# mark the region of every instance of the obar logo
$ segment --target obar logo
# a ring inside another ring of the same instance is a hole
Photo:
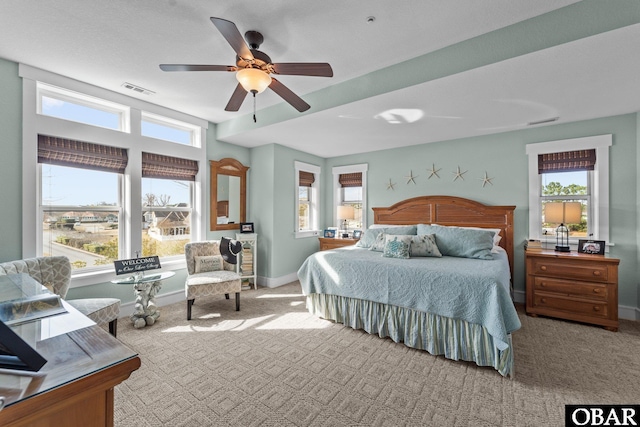
[[[569,427],[583,426],[587,427],[596,426],[638,426],[640,423],[640,405],[565,405],[565,425]]]

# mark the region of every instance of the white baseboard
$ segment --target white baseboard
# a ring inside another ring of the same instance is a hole
[[[270,288],[274,288],[293,282],[299,280],[296,272],[275,278],[258,277],[258,285],[263,286]]]

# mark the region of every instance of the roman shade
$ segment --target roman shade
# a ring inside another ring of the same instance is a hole
[[[312,185],[315,181],[315,177],[313,173],[304,171],[299,171],[299,186],[311,187]]]
[[[557,172],[561,172],[584,171],[593,170],[596,162],[596,152],[594,148],[587,150],[578,150],[565,152],[540,154],[538,156],[538,174]]]
[[[358,172],[356,173],[348,173],[339,175],[339,183],[341,187],[362,187],[362,172]]]
[[[142,178],[151,178],[168,179],[188,181],[195,181],[195,177],[199,170],[197,161],[156,154],[143,152],[142,155]]]
[[[38,161],[39,163],[101,171],[105,172],[124,173],[128,161],[127,150],[125,149],[82,141],[74,140],[43,135],[38,135]]]

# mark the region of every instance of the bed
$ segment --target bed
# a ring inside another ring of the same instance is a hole
[[[511,280],[513,268],[513,206],[488,206],[472,200],[450,196],[424,196],[405,200],[385,208],[373,208],[375,227],[365,231],[359,245],[318,252],[308,257],[300,268],[298,274],[308,309],[312,314],[385,338],[450,359],[474,362],[480,366],[491,366],[504,376],[514,376],[514,362],[511,334],[520,328],[520,322],[511,298]],[[426,256],[393,257],[399,240],[408,242],[415,238],[425,239],[424,234],[432,234],[431,238],[442,250],[443,257],[437,253]],[[458,253],[457,241],[463,241],[462,246],[476,250],[475,238],[482,242],[482,256],[475,256],[481,252]],[[375,234],[378,243],[386,238],[383,253],[370,249],[371,237]],[[467,243],[467,236],[472,236],[472,243]]]

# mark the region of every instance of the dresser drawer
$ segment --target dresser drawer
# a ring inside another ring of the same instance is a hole
[[[532,269],[529,273],[537,276],[556,277],[567,279],[571,278],[579,280],[584,280],[598,282],[608,282],[609,278],[608,267],[603,264],[588,263],[572,262],[574,263],[562,262],[565,260],[547,259],[534,259],[532,262]]]
[[[608,307],[606,302],[599,302],[595,301],[591,302],[582,300],[577,300],[569,298],[564,298],[560,296],[555,296],[542,293],[534,292],[533,304],[536,309],[540,310],[540,313],[543,314],[542,310],[547,309],[557,312],[563,312],[600,318],[608,318],[609,316]]]
[[[556,293],[583,297],[591,299],[607,301],[608,297],[608,285],[595,283],[581,282],[544,277],[534,277],[534,291],[540,291]]]

